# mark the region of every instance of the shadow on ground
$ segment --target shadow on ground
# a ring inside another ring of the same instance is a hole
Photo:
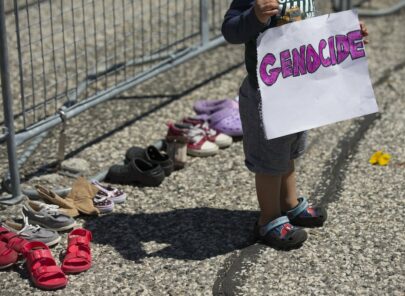
[[[231,252],[248,246],[253,243],[252,231],[254,222],[257,218],[258,213],[253,211],[232,211],[223,209],[205,208],[195,208],[191,209],[182,209],[161,213],[137,214],[128,214],[120,213],[103,216],[85,222],[84,227],[92,231],[94,243],[110,245],[116,249],[125,259],[137,261],[147,257],[157,257],[191,260],[202,260]],[[143,248],[141,243],[153,242],[166,245],[163,249],[148,253]]]

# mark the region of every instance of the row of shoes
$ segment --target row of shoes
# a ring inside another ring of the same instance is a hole
[[[5,269],[19,263],[24,258],[26,270],[29,275],[32,282],[36,287],[46,290],[54,290],[63,288],[67,285],[68,279],[66,274],[76,274],[88,270],[92,264],[92,259],[90,245],[92,238],[91,232],[83,228],[79,228],[71,231],[68,236],[68,244],[61,266],[58,266],[48,246],[42,242],[38,241],[29,241],[20,235],[10,231],[6,228],[0,226],[0,269]]]
[[[108,171],[105,180],[110,183],[144,186],[158,186],[163,182],[164,178],[169,176],[173,170],[183,168],[187,161],[187,155],[202,157],[211,156],[217,154],[219,150],[230,146],[233,142],[233,137],[242,135],[242,129],[239,114],[239,105],[236,100],[227,99],[223,100],[205,100],[197,101],[194,105],[194,109],[197,115],[185,117],[179,122],[167,124],[168,128],[164,142],[165,152],[152,145],[145,148],[135,146],[128,149],[125,154],[124,164],[111,166]]]
[[[59,206],[60,210],[71,217],[77,217],[80,213],[88,215],[97,215],[101,213],[108,213],[113,211],[115,204],[120,204],[126,202],[126,194],[120,189],[112,187],[109,185],[104,185],[96,180],[88,181],[84,177],[80,177],[72,184],[72,189],[65,199],[61,197],[51,190],[43,186],[39,185],[35,186],[39,197],[46,203]]]
[[[59,243],[61,237],[58,232],[66,231],[76,226],[76,222],[73,218],[66,214],[56,205],[52,205],[37,201],[27,199],[23,202],[21,211],[22,221],[14,220],[10,218],[2,222],[2,227],[29,242],[38,241],[43,243],[48,246],[53,246]]]
[[[54,192],[38,184],[36,188],[39,197],[43,200],[32,200],[26,198],[21,207],[22,220],[15,220],[10,218],[2,221],[2,227],[20,236],[28,241],[39,241],[49,246],[53,246],[59,243],[61,238],[58,232],[63,232],[71,229],[75,227],[76,223],[73,218],[77,217],[80,213],[89,214],[108,213],[113,211],[115,204],[125,203],[126,195],[123,191],[113,187],[104,185],[94,179],[91,183],[83,178],[76,180],[72,189],[76,193],[68,198],[63,198],[59,196]]]

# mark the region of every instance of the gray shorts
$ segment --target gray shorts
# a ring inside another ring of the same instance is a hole
[[[242,124],[243,134],[243,142],[245,157],[245,163],[248,169],[253,172],[258,173],[274,175],[282,175],[289,172],[291,168],[290,160],[297,158],[303,154],[305,150],[307,132],[302,132],[285,136],[270,140],[265,139],[264,131],[261,119],[260,108],[261,103],[260,92],[251,86],[251,84],[246,77],[239,91],[239,107]]]

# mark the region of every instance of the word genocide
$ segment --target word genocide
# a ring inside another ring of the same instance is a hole
[[[266,86],[271,86],[275,84],[281,74],[283,79],[290,77],[295,77],[315,73],[321,66],[326,68],[338,65],[342,63],[349,57],[353,60],[355,60],[366,56],[364,48],[363,38],[360,30],[356,30],[348,33],[347,35],[337,35],[329,37],[327,40],[321,39],[316,47],[311,44],[303,45],[298,48],[283,50],[279,55],[279,67],[274,67],[277,61],[276,56],[272,53],[267,53],[262,60],[259,67],[260,78]]]

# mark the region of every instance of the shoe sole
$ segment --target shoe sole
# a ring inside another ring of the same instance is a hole
[[[232,141],[231,143],[221,143],[215,142],[215,143],[220,149],[224,149],[230,147],[232,145]]]
[[[295,243],[289,244],[287,243],[282,245],[276,244],[272,244],[261,240],[262,243],[268,246],[277,250],[280,250],[287,251],[300,248],[306,240],[305,238],[305,240]]]
[[[61,239],[60,235],[58,238],[50,242],[45,243],[46,245],[50,247],[55,245],[59,243]],[[33,241],[38,241],[36,240],[30,240]]]
[[[127,197],[126,194],[125,194],[112,198],[109,199],[111,200],[115,203],[113,204],[120,204],[125,202]]]
[[[103,208],[97,207],[97,208],[100,212],[102,214],[113,212],[114,208],[115,207]]]
[[[187,152],[190,156],[205,157],[216,155],[218,153],[219,149],[214,149],[210,150],[187,150]]]
[[[7,265],[1,266],[0,265],[0,270],[2,270],[10,267],[14,265],[16,263],[14,262]]]
[[[228,147],[232,145],[233,141],[231,137],[230,136],[229,140],[219,141],[214,141],[213,143],[217,145],[220,149],[223,149]]]
[[[65,231],[73,228],[78,224],[75,222],[70,225],[68,225],[57,228],[52,227],[43,223],[36,221],[34,221],[30,220],[34,223],[44,228],[55,231],[59,232],[60,231]]]
[[[275,241],[276,242],[270,241],[268,241],[261,237],[256,235],[256,240],[266,245],[275,249],[280,250],[286,251],[300,248],[307,239],[309,235],[305,232],[300,236],[299,240],[293,242],[289,242],[288,240],[282,242],[282,243]]]

